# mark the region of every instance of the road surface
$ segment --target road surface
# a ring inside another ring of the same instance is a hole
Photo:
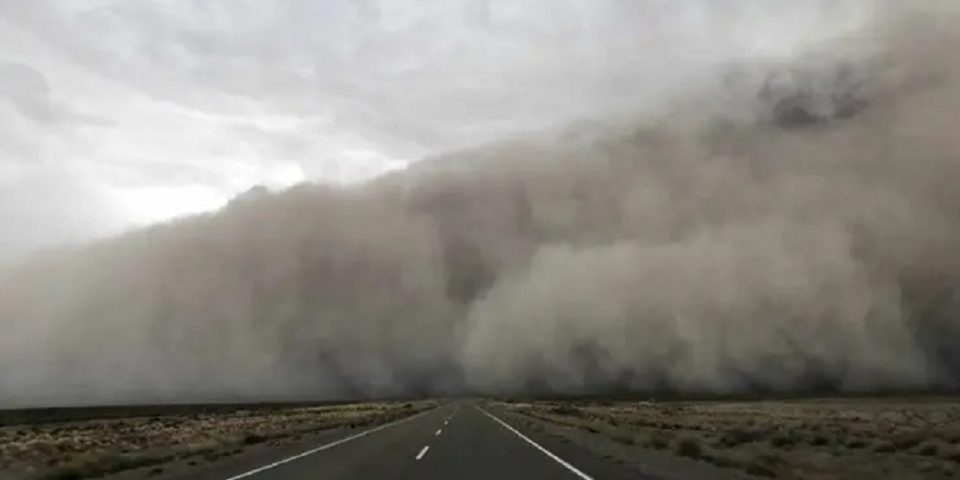
[[[587,450],[540,433],[519,430],[514,418],[495,410],[487,410],[471,402],[461,400],[393,423],[357,432],[339,433],[337,437],[322,438],[314,445],[299,447],[298,451],[277,452],[257,458],[211,466],[200,472],[192,472],[188,478],[199,480],[292,480],[445,479],[561,479],[565,480],[610,479],[631,479],[654,480],[608,459],[599,458]]]

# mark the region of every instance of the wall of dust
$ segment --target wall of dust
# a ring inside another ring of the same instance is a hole
[[[725,64],[701,89],[678,99],[664,116],[639,119],[617,116],[433,158],[358,187],[300,186],[278,194],[253,189],[217,212],[43,255],[0,273],[0,405],[348,397],[473,392],[649,390],[712,392],[953,388],[960,369],[960,256],[960,138],[956,134],[960,97],[956,6],[930,1],[907,7],[887,6],[856,35],[820,45],[786,60]]]

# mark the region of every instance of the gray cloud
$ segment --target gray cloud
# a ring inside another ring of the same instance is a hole
[[[49,87],[43,75],[39,72],[25,65],[13,63],[0,64],[0,91],[4,94],[5,98],[18,113],[38,122],[50,122],[55,120],[54,108],[49,97]]]
[[[842,34],[864,22],[871,12],[866,1],[816,2],[713,1],[529,0],[514,2],[476,0],[355,2],[296,0],[267,5],[257,1],[107,1],[80,3],[63,0],[39,0],[0,7],[0,57],[6,62],[0,75],[0,94],[10,107],[2,115],[0,184],[14,181],[10,165],[42,164],[45,171],[63,166],[56,175],[82,170],[115,205],[104,214],[126,216],[127,227],[221,206],[230,197],[259,183],[281,188],[303,180],[357,182],[438,152],[474,146],[578,120],[655,114],[685,92],[701,91],[718,65],[759,57],[787,56],[808,43]],[[80,237],[115,232],[90,230]],[[167,195],[144,194],[137,186]],[[39,119],[57,125],[32,125]]]

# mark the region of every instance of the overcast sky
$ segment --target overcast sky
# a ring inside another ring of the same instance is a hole
[[[812,38],[844,31],[864,19],[866,0],[286,0],[13,0],[0,3],[0,261],[16,258],[39,247],[115,233],[136,226],[219,207],[235,195],[257,184],[280,188],[303,181],[356,182],[438,152],[607,114],[650,110],[730,58],[785,55]]]

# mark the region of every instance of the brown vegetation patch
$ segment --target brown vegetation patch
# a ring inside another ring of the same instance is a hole
[[[928,479],[955,479],[960,463],[960,405],[949,398],[924,399],[847,399],[738,402],[575,402],[540,402],[504,405],[514,411],[543,420],[603,435],[634,448],[663,451],[761,478],[859,480],[867,478]]]
[[[356,428],[395,420],[429,407],[428,403],[406,404],[384,402],[332,405],[316,407],[237,410],[217,413],[156,415],[148,417],[115,418],[5,426],[0,428],[0,478],[59,480],[88,478],[161,463],[178,458],[198,456],[207,461],[213,461],[242,451],[244,447],[270,441],[299,436],[326,429],[340,427]]]

